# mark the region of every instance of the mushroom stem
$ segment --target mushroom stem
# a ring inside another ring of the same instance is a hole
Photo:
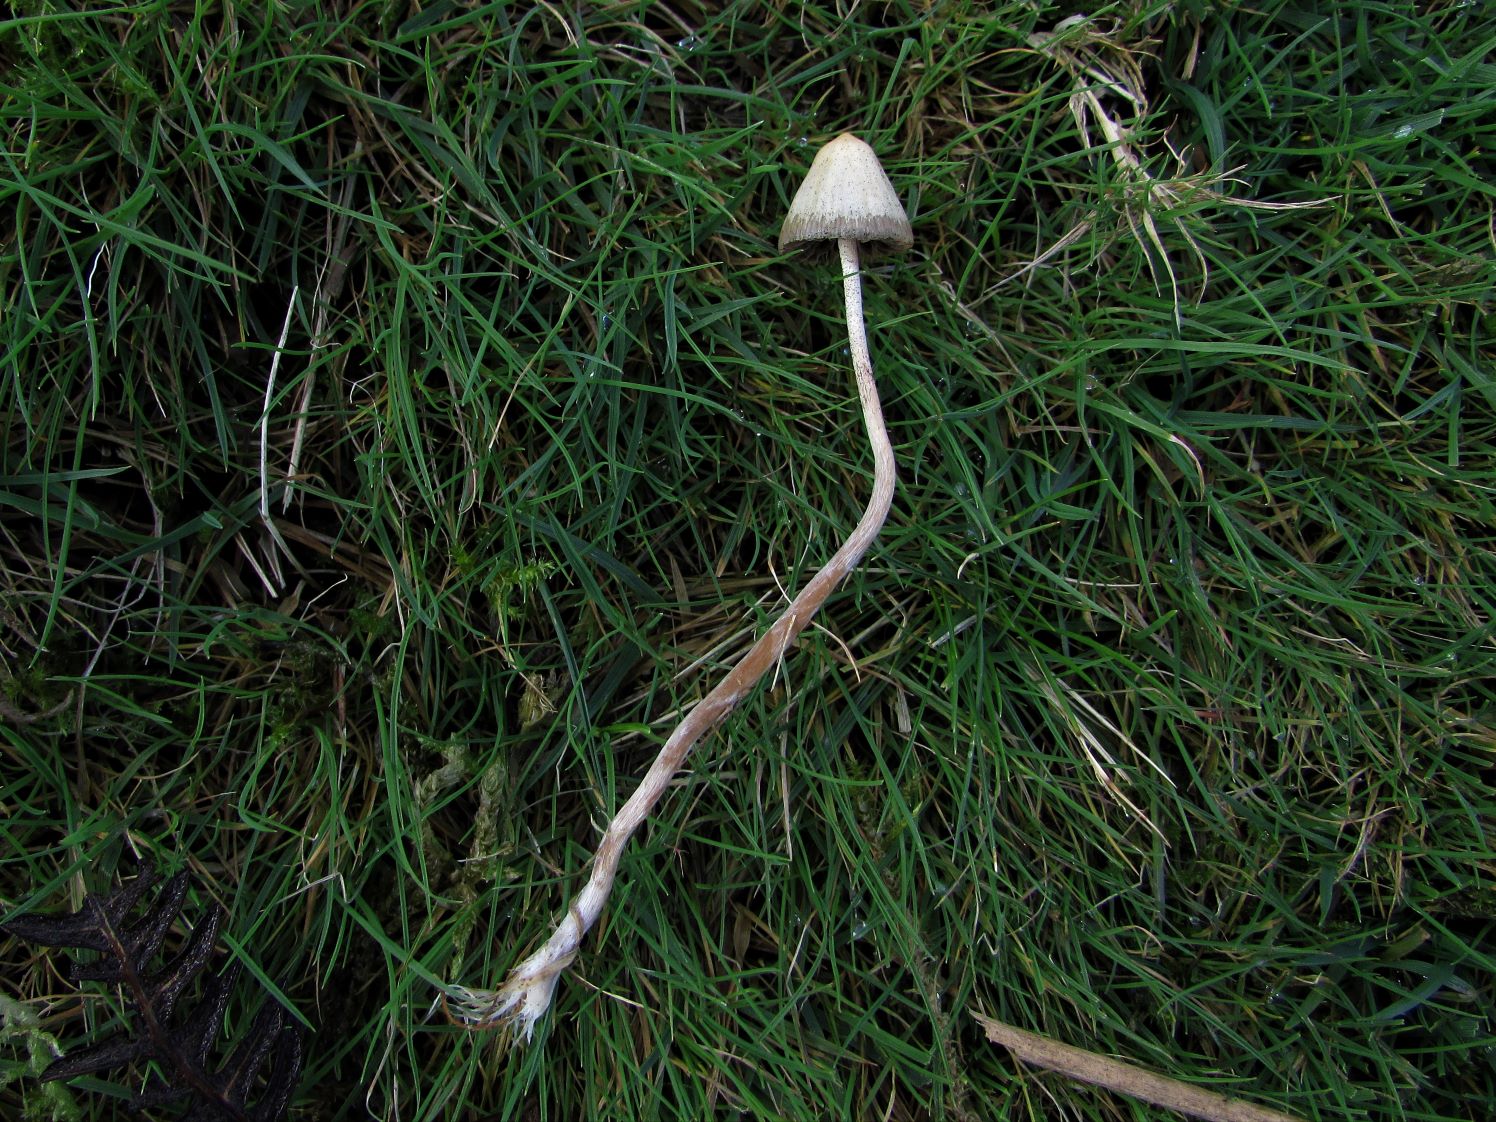
[[[842,269],[846,319],[853,369],[874,460],[874,483],[868,506],[861,520],[827,569],[845,552],[847,557],[843,574],[855,566],[880,531],[890,507],[896,481],[896,468],[894,454],[886,429],[874,376],[865,325],[861,283],[859,242],[851,238],[840,238],[837,243]]]
[[[595,924],[610,894],[624,847],[651,811],[699,738],[721,722],[783,655],[845,575],[856,566],[886,521],[895,486],[896,467],[875,383],[864,323],[857,240],[839,239],[850,349],[856,382],[875,463],[872,496],[857,526],[830,559],[809,581],[785,611],[715,687],[689,711],[661,749],[637,789],[611,820],[597,849],[588,882],[569,905],[548,941],[516,967],[496,992],[453,987],[449,992],[453,1012],[469,1024],[487,1028],[509,1023],[528,1041],[536,1024],[548,1009],[561,974],[575,957],[583,935]]]

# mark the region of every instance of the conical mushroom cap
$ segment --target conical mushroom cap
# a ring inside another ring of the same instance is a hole
[[[905,210],[871,146],[851,134],[842,134],[820,149],[791,204],[777,243],[781,251],[819,240],[849,238],[862,242],[880,241],[905,251],[913,244],[913,232]]]

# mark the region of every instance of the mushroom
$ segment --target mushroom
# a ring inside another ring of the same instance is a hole
[[[860,521],[836,552],[717,686],[691,708],[663,746],[637,789],[609,823],[594,857],[589,880],[567,908],[547,942],[515,967],[498,991],[449,987],[450,1008],[469,1025],[487,1027],[510,1024],[527,1040],[550,1005],[560,975],[575,957],[582,938],[596,921],[609,896],[624,847],[657,802],[697,741],[725,718],[785,652],[844,576],[857,565],[886,520],[895,487],[895,459],[883,420],[866,339],[859,271],[859,242],[881,241],[904,250],[914,241],[909,220],[873,150],[860,139],[845,133],[821,148],[791,204],[778,241],[782,250],[819,240],[836,240],[840,254],[852,364],[874,460],[873,492]]]

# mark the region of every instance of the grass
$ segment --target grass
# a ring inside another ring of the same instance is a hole
[[[1016,1065],[972,1020],[974,1011],[1314,1120],[1485,1119],[1496,1096],[1496,644],[1496,309],[1492,308],[1496,17],[1480,3],[1113,3],[1067,24],[1073,9],[1033,4],[234,4],[25,2],[0,21],[0,195],[16,220],[0,243],[0,900],[4,914],[75,906],[137,850],[154,853],[228,908],[226,948],[284,991],[315,1031],[294,1118],[1147,1119],[1158,1113]],[[875,145],[915,220],[913,253],[868,262],[872,347],[903,475],[890,526],[781,671],[712,738],[625,860],[619,888],[532,1048],[450,1026],[432,1005],[445,982],[491,986],[551,924],[598,835],[673,723],[856,521],[870,470],[851,396],[833,266],[773,251],[781,216],[818,143],[851,128]],[[0,1103],[6,1116],[65,1117],[23,1073],[45,1034],[72,1048],[118,1015],[111,994],[76,999],[47,956],[5,939],[5,992],[40,1016],[0,1031]],[[71,1091],[82,1118],[113,1118],[125,1076]]]

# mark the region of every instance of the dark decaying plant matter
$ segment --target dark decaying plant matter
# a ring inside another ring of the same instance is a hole
[[[51,1063],[40,1076],[43,1081],[64,1080],[152,1062],[156,1077],[130,1099],[134,1110],[187,1104],[186,1122],[278,1122],[284,1117],[303,1065],[302,1032],[274,997],[265,1001],[236,1045],[220,1060],[213,1055],[241,966],[233,961],[207,974],[223,913],[217,908],[193,929],[177,953],[155,969],[152,965],[182,908],[189,884],[185,871],[169,878],[137,920],[130,919],[156,878],[153,866],[144,862],[133,879],[105,895],[88,894],[78,912],[60,916],[23,916],[2,925],[6,932],[42,946],[78,948],[98,953],[97,960],[71,963],[67,974],[73,982],[97,981],[121,987],[129,1009],[129,1028],[71,1051]],[[181,1000],[199,976],[205,978],[197,1002]]]

